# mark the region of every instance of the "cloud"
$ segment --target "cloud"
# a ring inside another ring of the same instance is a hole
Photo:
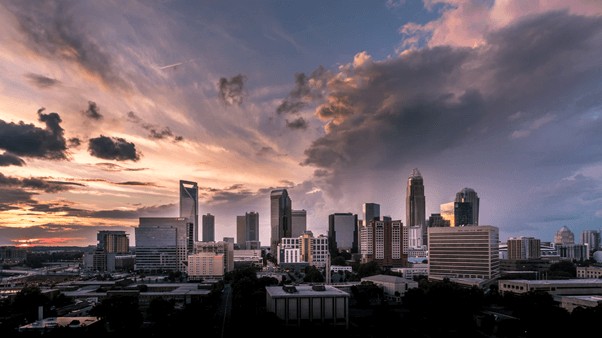
[[[0,119],[0,148],[19,156],[44,158],[49,159],[66,159],[66,142],[64,136],[64,130],[60,127],[61,119],[58,113],[43,114],[44,108],[38,109],[38,120],[46,125],[44,129],[37,127],[32,124],[26,124],[21,121],[17,124],[12,122],[8,123]]]
[[[272,157],[270,156],[280,157],[287,156],[287,154],[282,154],[278,152],[273,148],[270,146],[263,146],[256,152],[256,156],[265,157]]]
[[[17,166],[21,166],[25,165],[25,162],[20,158],[8,152],[4,152],[3,154],[0,154],[0,166],[10,166],[12,165]]]
[[[295,119],[291,121],[290,122],[287,118],[286,122],[286,126],[291,129],[299,129],[303,130],[307,129],[308,125],[308,123],[303,117],[299,117]]]
[[[246,80],[246,76],[239,74],[229,79],[222,77],[219,81],[218,85],[219,97],[222,102],[227,106],[234,105],[240,106],[243,102],[244,96],[244,84]]]
[[[89,140],[88,150],[91,155],[100,158],[121,161],[128,160],[137,161],[140,159],[140,155],[137,151],[134,143],[126,141],[125,139],[116,137],[107,137],[102,135],[100,136]]]
[[[0,172],[0,187],[17,187],[42,191],[49,193],[53,193],[70,190],[74,187],[81,187],[86,186],[80,183],[59,181],[53,180],[49,180],[45,178],[37,178],[33,177],[27,178],[21,178],[6,176]]]
[[[156,187],[159,186],[155,183],[149,182],[129,181],[124,181],[126,182],[120,182],[114,183],[118,185],[135,186],[152,186]]]
[[[90,212],[90,216],[93,217],[115,219],[135,219],[141,217],[176,217],[178,214],[178,206],[175,204],[163,204],[165,205],[148,206],[135,209],[126,210],[122,209],[107,210],[103,210]]]
[[[130,243],[133,243],[133,228],[126,226],[104,225],[90,225],[74,223],[65,224],[45,223],[47,224],[23,227],[10,227],[0,226],[0,244],[5,245],[52,246],[62,245],[81,246],[81,242],[89,242],[90,239],[95,239],[98,232],[102,230],[109,230],[126,231],[130,236]]]
[[[68,138],[68,143],[70,148],[76,148],[80,146],[81,145],[81,141],[78,137]]]
[[[92,101],[88,101],[88,106],[87,110],[83,111],[84,116],[94,120],[100,120],[104,117],[103,116],[100,112],[100,110],[96,103]]]
[[[325,89],[327,85],[327,81],[330,74],[324,67],[320,66],[314,70],[310,76],[307,76],[303,73],[299,73],[295,74],[295,87],[276,109],[277,114],[282,114],[297,113],[313,101],[322,98]]]
[[[123,78],[114,65],[114,61],[109,52],[93,39],[94,35],[88,34],[85,25],[85,18],[74,14],[76,6],[65,2],[45,2],[39,3],[26,1],[7,4],[7,9],[12,12],[18,23],[18,27],[24,36],[24,43],[33,52],[52,61],[59,59],[67,61],[79,67],[90,75],[99,79],[107,86],[129,89],[129,85]]]
[[[128,171],[139,171],[148,170],[148,168],[131,168],[125,167],[117,164],[111,163],[107,163],[103,162],[101,163],[97,163],[94,165],[98,167],[102,170],[111,172]]]
[[[32,73],[28,73],[24,75],[26,77],[29,82],[42,89],[46,89],[60,84],[60,81],[52,78],[47,77],[42,75]]]
[[[149,137],[153,139],[158,139],[173,138],[173,142],[178,142],[184,140],[183,136],[177,135],[173,133],[169,127],[162,127],[144,122],[136,113],[131,111],[127,113],[127,117],[130,122],[140,125],[145,130],[149,131]]]

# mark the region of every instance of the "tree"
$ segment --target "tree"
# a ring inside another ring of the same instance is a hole
[[[304,282],[313,283],[320,283],[324,282],[324,277],[320,271],[314,266],[307,266],[305,269],[305,273]]]
[[[149,319],[156,323],[158,326],[163,327],[168,325],[170,320],[174,313],[174,305],[173,301],[169,301],[159,297],[160,298],[154,298],[150,303],[147,312]]]
[[[559,261],[559,262],[551,264],[549,269],[548,278],[551,279],[567,279],[576,277],[576,268],[575,264],[569,261]]]
[[[357,273],[359,278],[372,276],[375,275],[382,273],[381,269],[377,263],[373,261],[367,263],[359,265]]]
[[[132,331],[140,327],[143,318],[138,305],[138,297],[134,296],[112,296],[101,300],[103,301],[91,310],[91,314],[103,318],[108,322],[110,329],[114,331],[125,332]]]
[[[15,312],[20,313],[25,317],[28,322],[32,322],[36,320],[38,316],[38,306],[45,306],[44,313],[46,313],[47,307],[50,302],[49,298],[41,293],[41,291],[38,287],[32,286],[27,286],[17,293],[13,302],[13,308]]]
[[[344,257],[340,255],[335,257],[334,257],[331,262],[331,265],[344,266],[346,265],[346,261]]]

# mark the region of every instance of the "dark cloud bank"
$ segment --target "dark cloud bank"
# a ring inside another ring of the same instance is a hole
[[[138,161],[140,158],[140,153],[137,151],[134,143],[126,141],[125,139],[116,137],[109,137],[102,135],[100,136],[89,140],[88,148],[90,155],[100,158],[121,161],[129,160],[134,161]]]
[[[218,85],[219,97],[222,102],[227,106],[232,105],[236,105],[240,106],[243,102],[244,96],[245,95],[244,88],[244,84],[246,80],[246,76],[239,74],[229,79],[222,77],[219,81]]]

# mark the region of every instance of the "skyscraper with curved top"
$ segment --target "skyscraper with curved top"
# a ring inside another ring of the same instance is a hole
[[[290,198],[286,189],[279,189],[275,190],[272,190],[270,196],[270,211],[271,233],[270,248],[273,258],[278,256],[277,247],[282,238],[287,238],[291,237],[292,231],[292,226],[291,222],[292,214],[292,203]]]
[[[422,240],[417,241],[422,243],[422,245],[427,245],[427,234],[425,204],[424,185],[422,176],[418,169],[414,168],[407,181],[406,204],[406,226],[411,227],[421,227]]]
[[[189,237],[192,246],[194,242],[198,241],[198,184],[195,182],[180,180],[179,184],[180,188],[180,217],[184,217],[189,219],[189,221],[192,225],[192,232]]]
[[[479,223],[479,198],[475,190],[470,188],[464,188],[459,192],[457,194],[454,203],[454,210],[455,226],[459,226],[472,225],[477,226]]]

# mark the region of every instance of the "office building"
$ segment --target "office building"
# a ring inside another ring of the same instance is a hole
[[[373,220],[361,229],[361,246],[362,262],[365,263],[373,261],[383,268],[398,267],[405,267],[407,264],[407,257],[403,252],[403,223],[399,220],[392,221],[390,220],[383,221],[377,220]]]
[[[225,272],[224,263],[224,254],[218,254],[214,252],[200,252],[188,256],[188,266],[187,271],[189,280],[201,280],[205,278],[222,278]]]
[[[189,237],[191,241],[189,244],[191,248],[194,244],[194,242],[198,241],[198,186],[196,182],[180,180],[179,184],[180,190],[180,217],[188,218],[188,221],[192,223],[192,236]]]
[[[380,220],[380,205],[376,203],[364,203],[363,206],[363,221],[362,225],[366,225],[372,220]]]
[[[587,245],[590,252],[591,253],[599,249],[600,245],[600,232],[595,230],[584,230],[581,235],[581,244]]]
[[[291,223],[292,227],[291,230],[291,237],[297,237],[302,235],[307,229],[307,214],[306,210],[302,209],[303,210],[291,210]]]
[[[473,225],[475,226],[479,224],[479,198],[477,194],[473,189],[469,188],[465,188],[456,194],[454,205],[454,217],[455,226],[462,226]]]
[[[335,213],[330,215],[329,216],[329,225],[328,234],[330,251],[332,256],[336,256],[340,252],[345,251],[351,253],[357,253],[358,242],[357,239],[357,229],[358,219],[357,214],[347,213]]]
[[[454,227],[455,225],[455,217],[454,202],[447,202],[449,203],[440,204],[440,212],[441,216],[444,220],[448,221],[450,225],[448,226]]]
[[[97,248],[107,253],[121,254],[125,254],[129,253],[129,241],[128,234],[124,231],[108,231],[104,230],[98,232],[97,237]]]
[[[572,231],[567,227],[563,226],[556,232],[554,240],[554,244],[559,245],[571,245],[575,244],[574,235]]]
[[[348,329],[349,321],[349,301],[350,297],[349,293],[340,290],[334,287],[327,285],[293,285],[289,286],[266,286],[266,311],[273,313],[287,325],[291,325],[302,326],[307,323],[315,326],[316,324],[323,325],[343,326]]]
[[[174,271],[187,272],[187,256],[193,252],[193,246],[190,245],[193,234],[192,228],[193,224],[186,218],[180,217],[176,218],[170,217],[141,217],[139,220],[139,226],[135,228],[136,248],[136,270],[141,271]]]
[[[539,259],[541,256],[540,249],[541,243],[540,239],[532,238],[534,237],[519,237],[517,238],[512,238],[508,239],[507,244],[508,260],[518,260]]]
[[[416,167],[412,172],[407,181],[406,198],[406,221],[405,226],[412,227],[420,227],[421,231],[417,233],[410,232],[410,243],[419,243],[419,246],[426,245],[427,235],[425,204],[425,199],[423,178]],[[419,234],[419,238],[412,238],[411,236],[414,236]]]
[[[223,256],[223,262],[224,273],[229,272],[234,270],[234,241],[220,241],[218,242],[199,242],[195,243],[194,253],[210,253]]]
[[[449,221],[442,217],[443,216],[439,213],[432,213],[428,220],[427,224],[429,228],[432,227],[450,227],[450,221]]]
[[[270,249],[272,254],[277,253],[277,247],[281,239],[285,237],[289,238],[292,237],[292,227],[291,223],[292,213],[292,203],[290,198],[286,189],[279,189],[277,190],[272,190],[270,196],[270,220],[271,230]]]
[[[259,243],[259,214],[256,212],[247,212],[242,216],[237,216],[237,244],[239,249],[251,249],[257,246],[258,241]]]
[[[282,238],[280,245],[278,247],[278,264],[287,263],[307,263],[310,265],[320,268],[326,267],[329,259],[328,240],[328,236],[319,235],[318,237],[314,237],[312,231],[306,231],[303,235],[293,238]]]
[[[477,278],[489,280],[499,276],[499,231],[497,227],[487,225],[476,227],[441,227],[429,228],[429,239],[428,243],[429,259],[429,277],[468,278]]]
[[[206,215],[202,215],[202,241],[206,242],[210,242],[215,241],[215,218],[213,214],[207,213]]]
[[[576,260],[577,261],[583,261],[589,259],[589,250],[587,245],[581,244],[560,244],[555,246],[561,259],[563,259],[572,261]]]

